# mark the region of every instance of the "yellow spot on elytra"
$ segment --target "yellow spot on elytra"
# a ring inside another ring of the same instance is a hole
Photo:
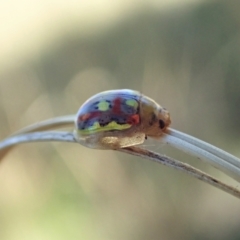
[[[101,111],[105,111],[109,110],[109,102],[104,101],[100,101],[97,106],[99,107],[97,108]]]
[[[137,109],[138,105],[138,102],[137,101],[132,99],[128,99],[127,101],[126,99],[126,104],[133,107],[135,109]]]
[[[78,131],[82,133],[80,134],[91,134],[104,131],[118,130],[122,130],[130,128],[133,125],[127,124],[118,124],[117,122],[113,121],[108,124],[104,126],[100,126],[99,122],[96,122],[92,125],[94,126],[87,127],[89,128],[82,130],[80,130]]]

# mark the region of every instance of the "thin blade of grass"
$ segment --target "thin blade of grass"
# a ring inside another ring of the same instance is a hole
[[[118,151],[141,157],[173,168],[184,172],[202,181],[207,183],[228,193],[240,199],[240,191],[237,189],[230,186],[191,166],[169,157],[138,147],[130,147],[123,149],[119,149]],[[64,142],[79,143],[75,139],[73,133],[67,132],[48,131],[46,132],[41,132],[29,133],[10,137],[0,142],[0,151],[1,151],[10,147],[17,144],[30,142],[49,141],[59,141]]]

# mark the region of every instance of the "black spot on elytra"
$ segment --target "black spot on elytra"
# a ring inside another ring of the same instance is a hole
[[[106,126],[108,123],[103,122],[99,122],[99,125],[102,127]]]
[[[122,117],[113,117],[112,116],[111,121],[115,121],[117,124],[121,125],[126,124],[126,118]]]
[[[102,115],[98,120],[100,126],[102,127],[107,125],[107,123],[108,125],[110,121],[110,117],[107,115]]]
[[[165,126],[165,125],[164,121],[160,119],[159,122],[159,126],[162,130]]]
[[[105,126],[107,124],[103,119],[99,119],[99,125],[101,126]]]

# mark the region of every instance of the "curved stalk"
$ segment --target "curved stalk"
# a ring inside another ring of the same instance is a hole
[[[186,134],[171,128],[168,129],[168,134],[172,136],[180,139],[207,151],[211,153],[212,154],[224,159],[228,159],[228,162],[240,168],[240,159],[230,154],[225,151],[210,144],[206,142],[189,135]]]
[[[236,166],[231,163],[232,157],[224,158],[224,155],[219,153],[216,155],[210,151],[208,151],[209,143],[207,148],[203,148],[205,147],[200,145],[200,146],[192,144],[185,140],[175,136],[173,136],[169,134],[163,134],[165,135],[161,138],[161,142],[166,143],[180,150],[196,157],[210,164],[236,180],[236,181],[240,182],[240,167]],[[216,147],[212,146],[213,148],[217,149]],[[196,141],[195,144],[197,143]]]
[[[240,199],[240,191],[228,185],[223,183],[220,181],[197,169],[189,165],[168,157],[139,147],[130,147],[126,148],[117,150],[123,152],[151,160],[161,164],[165,165],[184,172],[198,179],[224,191]],[[45,132],[40,132],[28,133],[20,135],[11,136],[0,143],[0,150],[2,150],[17,144],[38,141],[59,141],[66,142],[79,143],[75,139],[73,133],[69,132],[63,132],[47,131]]]
[[[214,146],[203,141],[181,132],[171,128],[169,128],[161,139],[161,141],[181,150],[198,158],[205,161],[213,166],[217,168],[236,180],[240,182],[240,159]],[[14,135],[36,131],[48,130],[52,130],[61,127],[73,127],[75,115],[67,115],[69,116],[64,116],[46,120],[29,126],[18,131]],[[12,148],[10,147],[0,152],[0,159]]]

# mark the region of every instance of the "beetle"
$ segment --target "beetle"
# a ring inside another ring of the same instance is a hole
[[[79,109],[75,119],[75,125],[76,129],[74,133],[77,141],[79,141],[86,146],[91,148],[108,149],[117,149],[131,146],[143,143],[147,137],[159,138],[166,129],[170,125],[171,121],[169,112],[158,104],[152,99],[137,91],[126,89],[122,89],[116,90],[105,91],[97,94],[88,99]]]

